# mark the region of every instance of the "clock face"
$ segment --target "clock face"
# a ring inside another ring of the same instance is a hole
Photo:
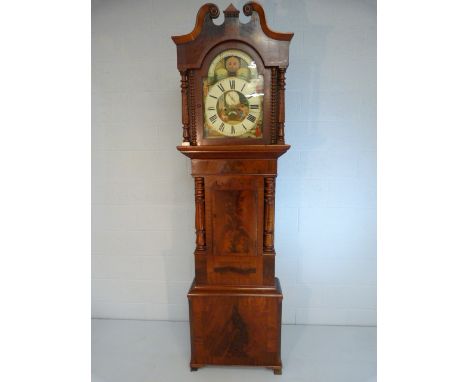
[[[256,63],[250,56],[239,50],[226,50],[216,56],[211,63],[208,72],[208,77],[204,78],[203,83],[204,111],[204,138],[238,138],[257,139],[263,137],[263,75],[258,75]]]

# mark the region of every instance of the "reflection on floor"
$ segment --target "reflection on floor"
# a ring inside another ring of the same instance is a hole
[[[94,319],[92,323],[92,382],[238,382],[276,381],[303,382],[376,382],[376,327],[286,325],[282,327],[282,349],[283,375],[277,377],[271,370],[260,368],[238,367],[205,367],[191,373],[188,365],[190,357],[189,331],[188,322],[180,322]]]

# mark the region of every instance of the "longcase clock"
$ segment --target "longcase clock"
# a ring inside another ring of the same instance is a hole
[[[183,143],[176,148],[190,159],[195,186],[195,226],[196,230],[195,267],[195,278],[188,293],[191,337],[191,371],[206,365],[247,365],[268,367],[281,375],[281,329],[282,293],[279,280],[275,276],[274,224],[275,198],[275,179],[277,175],[277,159],[291,147],[285,144],[284,124],[285,118],[285,72],[288,65],[289,47],[293,34],[274,32],[267,24],[263,8],[258,3],[250,2],[243,6],[243,13],[251,18],[246,24],[239,21],[239,11],[231,4],[224,12],[224,22],[218,26],[212,21],[219,16],[219,8],[211,3],[203,5],[198,12],[194,29],[189,34],[171,37],[177,46],[177,64],[181,77]]]

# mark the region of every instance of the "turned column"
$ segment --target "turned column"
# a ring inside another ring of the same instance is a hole
[[[205,202],[204,177],[195,177],[195,208],[196,206],[195,215],[196,237],[196,251],[204,251],[206,248],[205,225]]]
[[[278,71],[276,67],[273,67],[271,71],[271,129],[271,143],[276,145],[277,141],[277,123],[278,101]]]
[[[182,145],[190,145],[189,121],[188,101],[187,97],[188,93],[187,91],[188,87],[188,79],[186,71],[180,71],[181,79],[181,95],[182,101],[181,105],[182,109],[182,113],[183,135],[183,141]]]
[[[278,118],[278,127],[277,138],[278,136],[277,143],[280,144],[284,144],[285,142],[284,132],[285,112],[285,76],[286,68],[279,68],[278,89],[278,99],[279,103]]]
[[[263,250],[265,254],[275,254],[274,243],[274,215],[275,205],[274,207],[275,199],[275,177],[265,177],[264,182],[264,236]]]

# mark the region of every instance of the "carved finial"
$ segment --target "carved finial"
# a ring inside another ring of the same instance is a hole
[[[225,16],[226,17],[239,17],[239,11],[232,3],[223,11]]]
[[[246,3],[243,7],[243,12],[245,16],[252,16],[254,11],[257,13],[259,18],[261,27],[264,33],[269,37],[276,40],[290,41],[294,34],[292,33],[285,33],[277,32],[271,29],[270,28],[267,23],[264,10],[262,6],[258,3],[254,1],[251,1]]]
[[[219,13],[219,8],[214,4],[210,4],[209,9],[209,14],[212,19],[214,19],[218,18],[220,11]]]
[[[251,3],[246,3],[243,7],[243,11],[244,15],[249,16],[251,16],[253,11],[253,8]]]

